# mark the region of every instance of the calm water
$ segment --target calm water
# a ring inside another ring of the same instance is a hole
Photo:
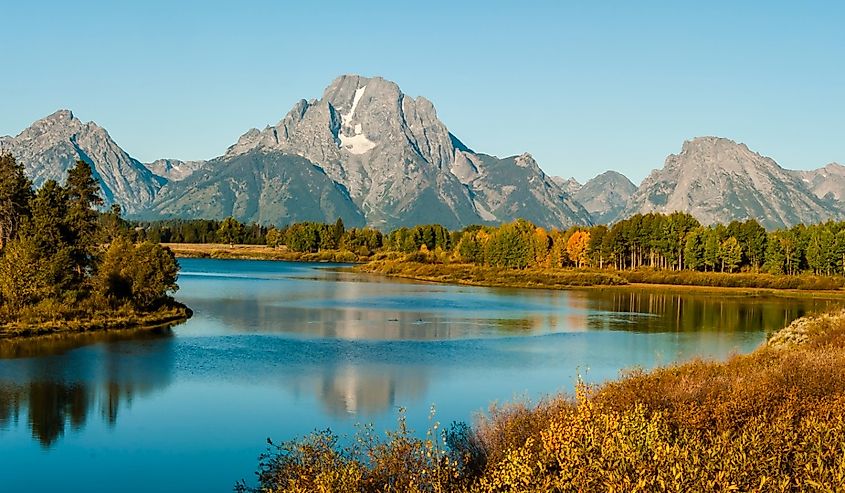
[[[409,422],[418,429],[425,428],[430,405],[435,404],[439,421],[468,420],[491,402],[523,397],[536,398],[560,390],[570,390],[579,371],[590,382],[616,377],[621,369],[638,366],[647,368],[700,356],[722,358],[733,352],[751,351],[771,332],[808,311],[822,308],[826,302],[761,298],[672,294],[658,291],[560,291],[491,289],[402,282],[329,270],[323,265],[245,261],[183,260],[178,298],[193,308],[196,316],[181,326],[154,332],[50,339],[15,343],[0,341],[0,483],[3,491],[200,491],[229,491],[238,478],[250,480],[267,437],[282,441],[326,426],[346,434],[360,421],[384,428],[393,425],[398,407],[408,407]]]

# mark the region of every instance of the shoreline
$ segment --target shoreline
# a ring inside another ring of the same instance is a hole
[[[31,339],[49,335],[66,334],[105,333],[110,331],[152,329],[170,325],[175,325],[186,321],[192,317],[193,311],[184,304],[174,301],[153,312],[114,313],[98,315],[89,319],[54,320],[42,322],[25,323],[21,322],[12,322],[0,325],[0,341]]]
[[[625,278],[625,273],[560,269],[537,271],[486,267],[467,264],[449,264],[457,269],[451,272],[443,268],[443,264],[430,264],[407,262],[374,261],[351,268],[355,272],[380,275],[385,277],[443,284],[513,289],[589,290],[594,289],[609,289],[622,291],[636,289],[661,290],[675,292],[694,292],[702,294],[715,294],[736,296],[810,298],[845,300],[845,289],[806,289],[759,287],[721,286],[686,284],[632,282]]]

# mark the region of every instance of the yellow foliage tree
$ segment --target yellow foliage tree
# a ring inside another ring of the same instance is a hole
[[[587,231],[577,231],[568,239],[566,246],[566,251],[571,261],[576,264],[576,267],[580,268],[588,262],[588,257],[587,253],[590,240],[590,233]]]

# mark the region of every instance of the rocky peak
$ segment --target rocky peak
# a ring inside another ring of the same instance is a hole
[[[558,176],[554,176],[550,179],[559,186],[564,191],[571,195],[577,192],[583,185],[579,182],[573,177],[566,179],[562,177]]]
[[[681,211],[691,213],[705,223],[724,222],[754,218],[769,228],[788,226],[802,222],[813,223],[841,216],[841,211],[833,209],[818,198],[794,172],[783,169],[772,159],[751,151],[746,145],[718,137],[699,137],[683,143],[681,152],[667,157],[664,168],[652,172],[634,194],[622,215],[627,216],[637,213]]]
[[[837,163],[831,163],[819,169],[796,172],[798,177],[820,198],[826,201],[837,201],[841,202],[845,201],[845,167]]]
[[[773,160],[751,151],[745,144],[721,137],[705,136],[707,137],[698,137],[684,142],[681,153],[677,155],[671,155],[667,160],[678,166],[683,166],[693,169],[697,169],[706,173],[723,171],[744,173],[752,163],[758,166],[771,167],[781,170],[782,168]]]
[[[2,146],[24,165],[26,171],[37,187],[48,180],[64,181],[67,171],[80,159],[92,165],[95,177],[99,181],[106,204],[118,202],[129,212],[140,210],[151,202],[163,180],[156,177],[139,162],[131,157],[113,141],[106,130],[93,122],[82,123],[70,110],[63,109],[39,120],[13,138],[4,139]]]
[[[454,227],[482,221],[505,221],[528,214],[527,208],[537,206],[554,209],[539,219],[545,226],[560,226],[590,222],[587,213],[579,206],[559,199],[566,194],[547,178],[530,154],[501,159],[475,153],[452,134],[438,117],[434,104],[424,97],[411,97],[404,94],[396,83],[380,78],[350,74],[338,77],[330,83],[319,100],[298,100],[277,125],[247,132],[227,152],[224,158],[228,159],[257,150],[267,153],[276,152],[301,156],[316,164],[333,180],[344,187],[372,225],[386,227],[423,222],[441,222]],[[516,204],[511,184],[503,182],[518,175],[526,182],[519,184],[527,195]],[[505,191],[495,189],[509,185]]]
[[[596,223],[607,224],[614,222],[619,219],[619,215],[625,208],[628,201],[637,188],[626,176],[614,171],[607,171],[596,176],[574,192],[573,197],[583,205]]]

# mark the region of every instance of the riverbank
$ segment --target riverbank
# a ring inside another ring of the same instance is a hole
[[[201,258],[286,261],[342,263],[361,263],[369,261],[369,257],[363,257],[345,250],[332,250],[316,252],[294,252],[283,247],[275,248],[263,245],[230,245],[210,243],[199,244],[179,243],[162,243],[162,246],[168,247],[177,258]]]
[[[336,436],[326,430],[295,441],[272,446],[258,468],[259,491],[457,491],[480,492],[517,491],[838,491],[845,482],[845,311],[798,319],[751,354],[735,356],[723,362],[697,360],[649,371],[630,371],[618,380],[592,387],[579,383],[575,396],[558,395],[537,403],[519,402],[493,407],[472,426],[457,423],[444,430],[436,423],[422,436],[408,429],[401,413],[398,429],[378,437],[366,431],[356,447],[341,450]]]
[[[185,305],[173,300],[156,310],[148,312],[139,311],[132,309],[121,309],[108,312],[104,311],[90,315],[51,319],[39,319],[28,321],[14,321],[0,324],[0,339],[10,339],[69,333],[102,332],[112,330],[154,328],[184,322],[192,316],[193,312]]]
[[[488,267],[470,264],[438,264],[417,262],[399,259],[379,259],[354,267],[358,271],[421,281],[495,287],[562,289],[577,287],[618,287],[642,285],[659,288],[685,289],[690,288],[704,291],[755,294],[784,294],[802,296],[817,294],[826,296],[845,297],[844,280],[840,278],[816,276],[776,276],[769,274],[736,273],[672,272],[639,270],[628,271],[559,269],[526,269],[522,270]]]

